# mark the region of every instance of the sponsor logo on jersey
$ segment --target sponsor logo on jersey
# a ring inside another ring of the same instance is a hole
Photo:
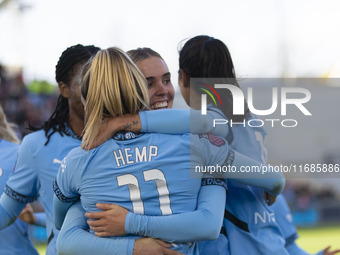
[[[267,211],[263,211],[262,214],[259,212],[255,212],[254,215],[254,223],[257,224],[262,223],[260,222],[265,223],[275,222],[275,216],[273,212],[271,213],[270,213]]]

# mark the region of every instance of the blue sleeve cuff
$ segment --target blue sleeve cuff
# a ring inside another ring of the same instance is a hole
[[[131,218],[133,214],[130,212],[128,212],[125,219],[125,230],[126,234],[130,234],[131,232],[129,227],[130,225]]]
[[[19,215],[21,211],[22,211],[26,204],[24,203],[19,202],[8,196],[8,195],[4,193],[1,195],[0,202],[0,230],[8,226],[14,222]]]
[[[37,220],[35,224],[35,225],[43,227],[46,227],[46,216],[45,212],[40,212],[42,213],[34,213],[35,216]]]
[[[148,227],[149,219],[155,217],[161,217],[159,216],[148,216],[137,214],[133,214],[135,213],[128,212],[128,213],[125,220],[125,232],[128,234],[132,234],[142,236],[148,236],[153,237],[152,235],[148,234],[149,232]]]

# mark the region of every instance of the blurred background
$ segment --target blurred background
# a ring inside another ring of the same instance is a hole
[[[318,95],[330,103],[327,107],[335,108],[335,103],[340,94],[338,89],[329,94],[329,87],[340,87],[337,79],[340,75],[340,20],[339,16],[340,2],[336,0],[259,0],[255,1],[249,0],[228,1],[223,0],[169,1],[145,0],[108,1],[102,0],[93,1],[85,0],[0,0],[0,72],[1,76],[0,93],[0,102],[10,120],[18,125],[17,130],[21,137],[27,134],[28,122],[36,126],[47,119],[54,108],[59,91],[54,78],[55,66],[61,53],[68,47],[75,44],[93,44],[102,48],[117,46],[126,51],[139,47],[149,47],[160,53],[168,64],[176,91],[175,108],[187,108],[177,87],[178,51],[185,40],[199,34],[205,34],[216,37],[226,43],[231,53],[236,70],[236,75],[240,80],[250,78],[283,78],[287,79],[308,78],[333,79],[332,84],[318,86]],[[331,244],[335,248],[340,248],[340,200],[339,195],[340,179],[310,179],[299,178],[295,180],[289,178],[284,193],[291,207],[294,221],[299,228],[299,242],[308,252],[315,252]],[[316,145],[320,144],[322,148],[313,154],[300,149],[298,155],[306,162],[313,161],[317,156],[321,163],[340,163],[340,147],[332,144],[339,144],[340,113],[335,110],[331,117],[325,113],[326,120],[332,120],[327,129],[319,127],[303,134],[304,140],[297,142],[292,139],[285,143],[276,139],[279,133],[269,130],[267,142],[269,163],[288,163],[278,159],[278,147],[290,151],[291,143],[302,144],[312,139]],[[43,251],[46,238],[43,228],[32,227],[32,238]],[[302,163],[295,159],[295,163]]]

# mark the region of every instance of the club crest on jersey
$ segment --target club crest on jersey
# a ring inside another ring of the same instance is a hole
[[[226,144],[226,141],[223,139],[217,136],[210,134],[200,134],[199,137],[201,138],[205,138],[209,140],[211,144],[216,145],[214,146],[220,147]]]

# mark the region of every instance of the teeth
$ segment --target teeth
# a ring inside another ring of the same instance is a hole
[[[155,109],[159,108],[163,108],[168,106],[168,104],[165,100],[164,102],[160,102],[152,105],[151,108]]]

